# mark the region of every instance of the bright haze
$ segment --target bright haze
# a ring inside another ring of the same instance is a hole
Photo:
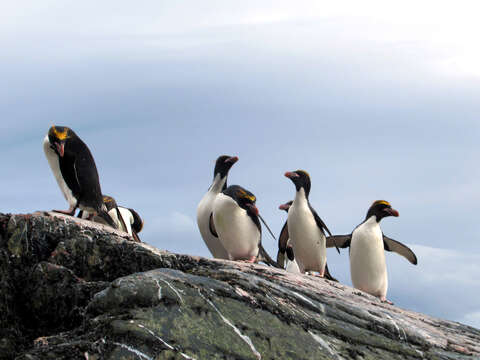
[[[0,211],[15,213],[68,208],[51,172],[42,149],[42,140],[52,124],[69,126],[87,143],[96,161],[103,192],[116,198],[118,203],[136,209],[146,221],[140,237],[151,245],[174,252],[210,256],[196,227],[196,206],[212,181],[214,161],[221,153],[240,157],[230,172],[229,184],[240,184],[257,195],[259,211],[278,235],[287,215],[277,206],[294,198],[295,187],[283,174],[300,168],[309,171],[312,181],[310,201],[334,234],[347,234],[362,221],[373,200],[387,199],[401,216],[382,220],[383,233],[412,247],[420,260],[416,267],[397,255],[387,254],[390,285],[387,297],[398,306],[480,327],[480,245],[479,226],[480,44],[478,40],[480,4],[476,1],[448,2],[448,6],[435,1],[403,1],[395,4],[378,1],[205,1],[51,1],[3,2],[0,6],[0,94],[2,174],[0,181]],[[329,249],[328,258],[330,272],[343,283],[351,285],[347,248],[339,255]],[[276,255],[276,243],[264,230],[263,243],[270,254]]]

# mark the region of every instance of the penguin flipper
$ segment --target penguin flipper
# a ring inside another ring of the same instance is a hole
[[[383,234],[384,248],[387,251],[392,251],[404,257],[411,263],[415,265],[417,265],[417,258],[413,251],[410,248],[403,244],[399,242],[384,235]]]
[[[347,235],[338,235],[328,236],[326,239],[326,247],[328,248],[332,247],[345,248],[350,246],[351,236],[351,234]]]
[[[209,222],[209,228],[210,232],[214,237],[218,238],[218,235],[215,228],[213,220],[213,211],[210,215]]]
[[[326,264],[325,269],[324,277],[329,280],[336,282],[338,282],[338,280],[331,275],[328,268],[328,264]]]
[[[287,257],[290,261],[294,261],[295,258],[294,257],[293,247],[291,246],[287,246],[287,247],[286,251]]]
[[[100,210],[97,215],[107,222],[108,225],[115,229],[118,229],[117,225],[115,223],[108,213],[106,211],[102,210]]]
[[[282,228],[281,232],[279,236],[278,243],[279,252],[285,253],[287,246],[287,242],[289,238],[288,230],[288,226],[287,221],[286,221]]]
[[[261,244],[259,244],[259,253],[257,259],[259,261],[261,261],[268,265],[278,268],[283,269],[280,265],[271,258]]]
[[[281,252],[281,251],[279,248],[277,255],[277,265],[278,263],[281,267],[285,269],[286,264],[285,253],[286,252]]]
[[[315,219],[315,221],[317,225],[322,231],[322,232],[326,231],[330,236],[332,235],[326,224],[323,221],[316,212],[309,204],[310,209]]]

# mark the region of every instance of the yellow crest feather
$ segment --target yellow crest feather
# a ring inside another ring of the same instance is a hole
[[[64,128],[64,130],[60,132],[60,131],[57,130],[55,126],[52,127],[52,128],[56,138],[58,138],[60,140],[64,140],[68,138],[68,128]]]

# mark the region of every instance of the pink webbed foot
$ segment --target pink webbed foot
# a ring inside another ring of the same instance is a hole
[[[242,262],[251,263],[255,263],[257,258],[256,256],[253,256],[248,259],[240,260]]]
[[[385,296],[381,296],[380,299],[382,303],[386,303],[390,305],[393,305],[393,302],[392,302],[387,299],[386,298]]]

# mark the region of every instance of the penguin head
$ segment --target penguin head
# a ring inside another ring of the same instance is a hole
[[[117,207],[117,204],[114,198],[110,196],[106,195],[103,195],[103,201],[106,206],[108,212],[109,211]]]
[[[287,212],[288,214],[289,209],[291,206],[293,202],[292,200],[284,204],[281,204],[279,207],[280,210],[283,210]]]
[[[65,150],[65,144],[69,138],[75,135],[70,128],[62,126],[52,126],[49,130],[48,134],[48,138],[50,143],[50,147],[56,152],[58,156],[63,157]]]
[[[214,170],[214,179],[217,174],[220,174],[220,178],[223,178],[228,175],[228,173],[231,167],[238,161],[238,157],[236,156],[231,157],[231,156],[226,155],[222,155],[217,158]]]
[[[223,193],[228,196],[229,196],[236,201],[239,206],[243,209],[246,210],[249,215],[254,216],[258,216],[259,212],[255,204],[256,202],[256,198],[254,194],[238,185],[230,185]]]
[[[300,191],[301,188],[304,188],[305,194],[308,197],[310,191],[311,183],[309,174],[306,171],[302,170],[295,170],[297,171],[290,172],[286,172],[285,175],[288,178],[295,184],[296,190],[296,191]]]
[[[385,217],[392,216],[397,217],[399,216],[399,212],[391,207],[390,203],[384,200],[377,200],[372,204],[367,213],[366,219],[370,218],[372,216],[376,216],[377,223],[378,221],[379,223],[381,219]]]

